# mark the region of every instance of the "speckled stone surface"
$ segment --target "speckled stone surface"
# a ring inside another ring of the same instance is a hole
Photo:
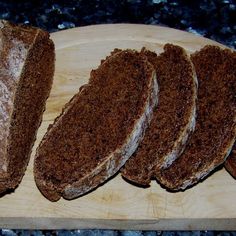
[[[58,236],[236,236],[236,232],[232,232],[210,231],[125,231],[103,230],[70,230],[72,231],[66,230],[43,231],[39,230],[16,230],[2,229],[4,230],[0,230],[0,235],[7,236],[24,236],[51,236],[49,235]]]
[[[184,0],[122,0],[118,1],[112,0],[69,0],[71,1],[61,0],[39,1],[40,0],[30,1],[24,1],[2,0],[0,3],[0,18],[8,20],[17,23],[24,23],[39,27],[52,32],[69,28],[94,24],[109,23],[137,23],[169,26],[175,28],[190,32],[210,38],[226,45],[232,48],[236,48],[236,2],[232,0],[194,0],[190,1]],[[103,230],[59,230],[55,231],[35,230],[20,230],[0,229],[0,235],[9,236],[21,235],[32,236],[52,235],[65,236],[136,236],[188,236],[192,235],[197,236],[236,236],[236,232],[202,231],[188,231],[182,232],[164,231],[125,231]]]
[[[236,5],[234,0],[194,0],[190,1],[184,0],[125,0],[118,1],[108,0],[79,0],[81,1],[72,0],[68,1],[64,0],[38,1],[40,0],[28,1],[22,1],[2,0],[0,3],[0,18],[6,19],[15,22],[29,24],[43,28],[51,32],[63,29],[93,24],[108,23],[132,23],[155,24],[163,25],[184,30],[210,38],[229,46],[236,49]]]

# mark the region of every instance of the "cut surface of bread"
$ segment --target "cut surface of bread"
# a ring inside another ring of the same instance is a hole
[[[31,27],[15,25],[1,19],[0,24],[0,132],[0,193],[4,193],[8,190],[13,189],[19,184],[23,176],[28,163],[32,147],[36,137],[37,130],[41,122],[46,100],[50,92],[54,71],[54,62],[55,58],[54,51],[54,44],[49,38],[49,34],[39,29]]]
[[[229,173],[235,178],[236,178],[236,144],[235,142],[232,150],[229,156],[225,162],[224,166]]]
[[[159,93],[158,105],[154,112],[152,120],[139,147],[130,159],[126,163],[121,172],[125,178],[140,185],[146,185],[150,184],[151,179],[155,177],[155,171],[163,168],[167,168],[180,154],[183,150],[190,134],[194,129],[195,125],[197,88],[197,81],[193,67],[190,60],[184,50],[184,49],[178,46],[168,44],[164,46],[164,52],[158,56],[153,52],[143,49],[142,53],[147,56],[149,61],[153,64],[156,70],[159,87],[160,88]]]
[[[198,94],[196,128],[183,154],[167,169],[160,172],[158,176],[159,182],[169,189],[174,190],[181,190],[193,185],[206,176],[219,165],[223,164],[233,145],[235,139],[236,127],[236,99],[235,95],[236,87],[236,53],[229,50],[223,50],[218,47],[209,45],[190,56],[193,62],[196,70],[199,85]]]
[[[153,109],[157,102],[158,87],[154,68],[147,60],[147,58],[134,51],[130,50],[120,51],[118,50],[101,63],[99,67],[91,72],[89,83],[81,87],[80,91],[71,100],[65,107],[60,115],[49,128],[37,150],[34,165],[34,173],[36,183],[39,189],[45,197],[52,201],[56,201],[63,197],[67,199],[72,199],[88,192],[103,183],[117,172],[123,166],[125,162],[133,153],[137,147],[151,118]]]

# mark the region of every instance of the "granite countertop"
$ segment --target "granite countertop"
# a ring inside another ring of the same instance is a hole
[[[18,230],[2,229],[4,230],[0,230],[0,235],[7,236],[52,236],[50,235],[57,236],[236,236],[236,232],[206,231],[133,231],[103,230],[97,230],[99,229],[93,230]]]
[[[19,3],[15,3],[11,0],[3,0],[0,4],[0,18],[6,19],[18,23],[22,23],[29,24],[43,28],[51,32],[74,27],[94,24],[109,23],[131,23],[154,24],[163,25],[183,30],[207,37],[222,43],[232,48],[236,48],[236,5],[234,0],[202,0],[198,1],[176,0],[124,0],[120,1],[104,0],[103,1],[97,0],[82,0],[78,1],[72,0],[68,1],[64,0],[44,1],[19,1]]]
[[[183,30],[210,38],[226,45],[232,48],[236,49],[236,3],[232,0],[202,0],[198,1],[176,0],[123,0],[119,1],[105,0],[101,1],[97,0],[92,0],[88,1],[84,0],[77,1],[73,0],[68,1],[62,0],[46,1],[42,2],[38,0],[34,1],[20,1],[17,3],[11,0],[4,0],[0,2],[0,18],[8,20],[17,23],[23,23],[28,24],[42,28],[50,32],[81,26],[105,23],[134,23],[160,25],[167,26]],[[42,231],[38,230],[32,231],[20,230],[0,229],[0,235],[12,236],[15,235],[32,235],[36,236],[47,235],[56,235],[65,236],[74,235],[85,236],[89,235],[126,236],[177,236],[181,235],[188,236],[192,235],[197,236],[214,236],[212,235],[236,236],[236,232],[191,231],[182,232],[140,231],[124,231],[102,230],[76,230],[68,231],[64,230],[52,231]]]

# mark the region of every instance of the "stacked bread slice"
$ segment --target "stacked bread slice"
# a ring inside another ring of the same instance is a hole
[[[236,132],[236,75],[235,71],[236,61],[236,53],[228,50],[223,50],[218,47],[212,46],[206,46],[201,50],[193,54],[191,58],[195,67],[199,83],[198,94],[197,111],[196,128],[183,154],[170,166],[166,169],[159,171],[157,175],[158,181],[169,189],[174,190],[184,189],[196,183],[205,177],[218,166],[224,163],[231,150],[235,140]]]
[[[174,88],[164,80],[168,76],[173,78],[178,75],[177,69],[173,68],[179,68],[178,63],[172,63],[176,58],[180,64],[181,59],[172,52],[170,53],[171,57],[166,60],[164,66],[169,67],[162,76],[160,73],[163,67],[156,56],[156,69],[160,85],[159,104],[154,117],[143,141],[135,153],[127,162],[121,174],[129,180],[141,185],[149,185],[151,178],[156,178],[162,185],[171,190],[177,190],[184,189],[196,183],[207,175],[218,166],[224,162],[230,151],[234,142],[236,133],[235,127],[236,103],[235,99],[236,89],[236,76],[235,72],[236,60],[235,54],[228,50],[223,50],[218,47],[210,46],[206,47],[190,56],[194,66],[198,80],[198,92],[197,107],[196,126],[195,130],[189,139],[187,135],[176,134],[176,128],[184,121],[183,117],[177,116],[181,109],[176,107],[179,101],[182,106],[186,109],[186,105],[195,104],[183,97],[181,101],[181,89],[170,105],[171,95],[163,92],[162,89],[172,89],[172,95]],[[236,159],[232,156],[226,163],[226,168],[234,175]],[[165,102],[169,101],[167,111],[163,112],[162,100]],[[187,86],[186,82],[179,80],[175,89],[177,90],[179,86]],[[172,111],[172,120],[176,115],[176,119],[173,124],[170,119],[167,123],[161,122],[167,120]],[[180,148],[175,149],[182,137],[187,147],[180,142]],[[193,124],[195,119],[188,115],[189,120],[189,124]],[[187,130],[190,130],[195,126],[187,125]],[[163,150],[169,150],[168,154],[163,155]],[[175,70],[176,74],[172,75],[171,68]],[[185,65],[184,72],[188,71]],[[177,145],[172,141],[176,139]],[[165,53],[158,58],[165,55]]]
[[[91,72],[89,83],[81,88],[80,90],[65,107],[62,113],[48,130],[37,150],[34,167],[35,181],[41,192],[49,199],[53,201],[59,200],[61,196],[68,199],[72,199],[88,192],[104,182],[118,171],[133,153],[136,149],[144,134],[146,128],[151,119],[152,114],[158,98],[158,88],[156,77],[155,69],[145,56],[137,52],[129,50],[122,51],[116,50],[96,69]]]
[[[97,70],[92,71],[90,81],[65,107],[62,113],[51,126],[37,150],[34,167],[35,181],[41,192],[50,200],[55,201],[62,197],[70,199],[83,195],[102,184],[121,169],[121,174],[131,182],[140,185],[149,185],[150,181],[154,178],[169,190],[181,190],[193,185],[206,176],[218,166],[224,162],[231,149],[235,139],[235,88],[236,84],[235,69],[235,53],[212,46],[207,46],[188,57],[184,49],[178,46],[167,44],[164,48],[164,52],[159,55],[144,48],[140,52],[128,50],[114,50],[101,64]],[[157,94],[157,85],[154,78],[155,72],[159,90]]]
[[[132,159],[140,154],[135,154],[128,163],[135,171],[131,170],[133,179],[124,171],[131,181],[143,184],[149,182],[157,167],[161,168],[168,167],[183,151],[189,137],[195,126],[196,112],[197,84],[196,76],[193,65],[186,53],[181,47],[168,44],[164,48],[164,52],[159,56],[143,48],[140,52],[125,50],[115,50],[101,64],[97,70],[92,71],[89,83],[83,87],[65,107],[62,113],[50,127],[37,150],[34,167],[35,181],[41,192],[50,200],[56,201],[62,196],[68,200],[82,195],[99,186],[112,176],[117,173],[134,152],[143,154],[146,150],[145,155],[140,155],[139,159],[132,163]],[[136,152],[138,146],[150,121],[151,121],[143,141]],[[157,85],[153,77],[156,73],[160,90],[157,96]],[[158,98],[158,106],[154,106]],[[150,119],[154,109],[152,120]],[[136,171],[139,167],[140,172]],[[142,181],[143,176],[146,180]]]
[[[143,49],[141,53],[147,56],[155,67],[160,88],[159,95],[159,101],[158,106],[155,110],[153,118],[143,140],[135,153],[127,162],[124,169],[122,171],[122,175],[127,179],[140,185],[147,185],[150,183],[151,179],[156,177],[156,171],[166,168],[174,162],[183,151],[189,137],[195,128],[196,113],[197,81],[195,71],[191,62],[184,49],[178,46],[166,44],[164,48],[164,52],[158,56],[154,53]]]

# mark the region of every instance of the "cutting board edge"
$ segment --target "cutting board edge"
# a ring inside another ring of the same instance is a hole
[[[14,217],[10,218],[4,218],[0,217],[0,227],[5,228],[18,229],[53,230],[58,229],[56,230],[65,229],[69,230],[88,229],[95,229],[128,230],[190,230],[236,230],[236,218],[230,219],[212,219],[206,218],[198,219],[200,218],[192,219],[166,219],[146,220],[142,220],[108,219],[110,220],[102,219],[85,219],[63,218],[44,218],[46,217],[38,218],[26,218],[28,219]]]

